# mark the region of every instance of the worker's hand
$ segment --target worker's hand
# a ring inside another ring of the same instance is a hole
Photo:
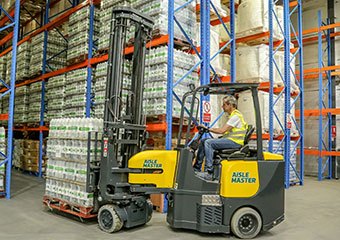
[[[203,133],[208,133],[209,132],[209,128],[204,125],[199,125],[198,124],[197,129]]]

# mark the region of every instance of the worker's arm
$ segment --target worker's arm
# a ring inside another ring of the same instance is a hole
[[[233,127],[227,124],[226,123],[223,127],[219,128],[210,128],[209,131],[216,134],[223,134],[227,132],[230,132],[231,131]]]

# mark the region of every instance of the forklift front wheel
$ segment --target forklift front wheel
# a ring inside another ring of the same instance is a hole
[[[261,217],[257,211],[251,208],[247,207],[243,207],[235,212],[232,218],[231,223],[231,229],[234,234],[239,238],[244,239],[251,239],[257,236],[258,235],[262,228],[262,221]]]
[[[120,230],[123,226],[123,223],[117,213],[115,209],[114,205],[106,204],[108,205],[104,205],[99,209],[98,216],[98,221],[100,229],[105,232],[110,233],[116,232]]]

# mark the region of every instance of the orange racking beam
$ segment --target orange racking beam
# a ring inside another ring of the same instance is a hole
[[[146,48],[148,48],[163,45],[168,43],[169,39],[169,35],[163,35],[157,38],[153,39],[146,44]],[[133,53],[134,49],[134,47],[132,46],[128,47],[127,47],[124,52],[126,55],[131,54]]]
[[[338,23],[336,23],[324,26],[321,27],[320,30],[323,31],[335,28],[340,27],[340,22]],[[317,27],[318,28],[307,29],[309,30],[305,30],[301,33],[304,35],[312,34],[313,33],[317,33],[319,32],[319,28]],[[295,37],[295,35],[293,34],[290,36]],[[298,37],[298,34],[297,35]]]
[[[318,109],[304,110],[304,115],[305,117],[314,116],[320,116],[320,115],[324,116],[328,114],[329,112],[332,115],[340,115],[340,108],[334,108],[330,109],[321,109],[323,110]],[[301,114],[299,110],[296,110],[295,112],[295,116],[298,117],[300,117]]]
[[[290,2],[289,5],[290,7],[294,7],[298,5],[298,1],[293,1],[295,2]]]
[[[321,68],[312,68],[304,70],[304,74],[309,73],[318,73],[319,71],[323,72],[324,71],[333,71],[339,69],[340,69],[340,65],[335,65],[333,66],[329,66]],[[297,71],[296,72],[297,75],[301,72]]]
[[[9,120],[8,119],[9,116],[8,113],[4,114],[0,114],[0,120],[3,121]]]
[[[217,26],[217,25],[221,24],[221,21],[218,19],[214,20],[213,20],[209,23],[213,26]],[[222,17],[222,21],[225,23],[231,22],[230,21],[230,16],[225,16],[227,17]]]
[[[33,37],[45,31],[45,30],[49,30],[54,27],[61,25],[63,23],[68,20],[69,16],[75,12],[76,12],[90,4],[92,1],[94,5],[100,3],[100,0],[86,0],[84,2],[69,10],[44,26],[40,28],[34,32],[24,38],[20,41],[19,41],[17,46],[19,46],[23,43],[29,40]],[[0,52],[0,57],[3,56],[12,50],[12,47],[10,47],[1,53]]]
[[[311,36],[313,37],[308,37],[303,39],[303,43],[307,43],[316,41],[318,40],[318,36]],[[338,32],[330,34],[331,39],[332,38],[340,36],[340,32]],[[297,40],[295,40],[291,41],[295,44],[297,44]],[[326,36],[324,35],[323,34],[322,39],[326,39]]]
[[[322,151],[309,149],[304,149],[304,153],[305,155],[324,156],[340,156],[340,151]],[[297,154],[300,154],[301,150],[299,149],[297,149]]]
[[[11,32],[8,34],[0,40],[0,46],[4,45],[6,43],[12,39],[13,37],[13,32]]]

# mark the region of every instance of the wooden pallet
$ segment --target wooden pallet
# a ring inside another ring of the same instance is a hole
[[[146,119],[147,123],[161,123],[166,122],[166,114],[161,114],[159,115],[148,115]],[[172,117],[172,124],[175,125],[179,125],[180,123],[180,118],[178,117]],[[184,125],[186,125],[188,124],[188,120],[186,117],[183,122]]]
[[[97,216],[98,215],[93,213],[93,207],[87,207],[81,206],[74,204],[72,204],[66,201],[48,196],[45,195],[43,198],[43,204],[47,206],[51,211],[56,210],[60,212],[66,213],[71,215],[76,216],[82,219],[89,219],[97,217]]]
[[[69,66],[83,62],[87,59],[88,59],[88,54],[85,54],[81,55],[75,58],[67,60],[67,66]]]
[[[153,209],[158,212],[165,213],[167,211],[167,207],[165,198],[165,194],[151,194],[150,197],[150,199],[153,205]]]

